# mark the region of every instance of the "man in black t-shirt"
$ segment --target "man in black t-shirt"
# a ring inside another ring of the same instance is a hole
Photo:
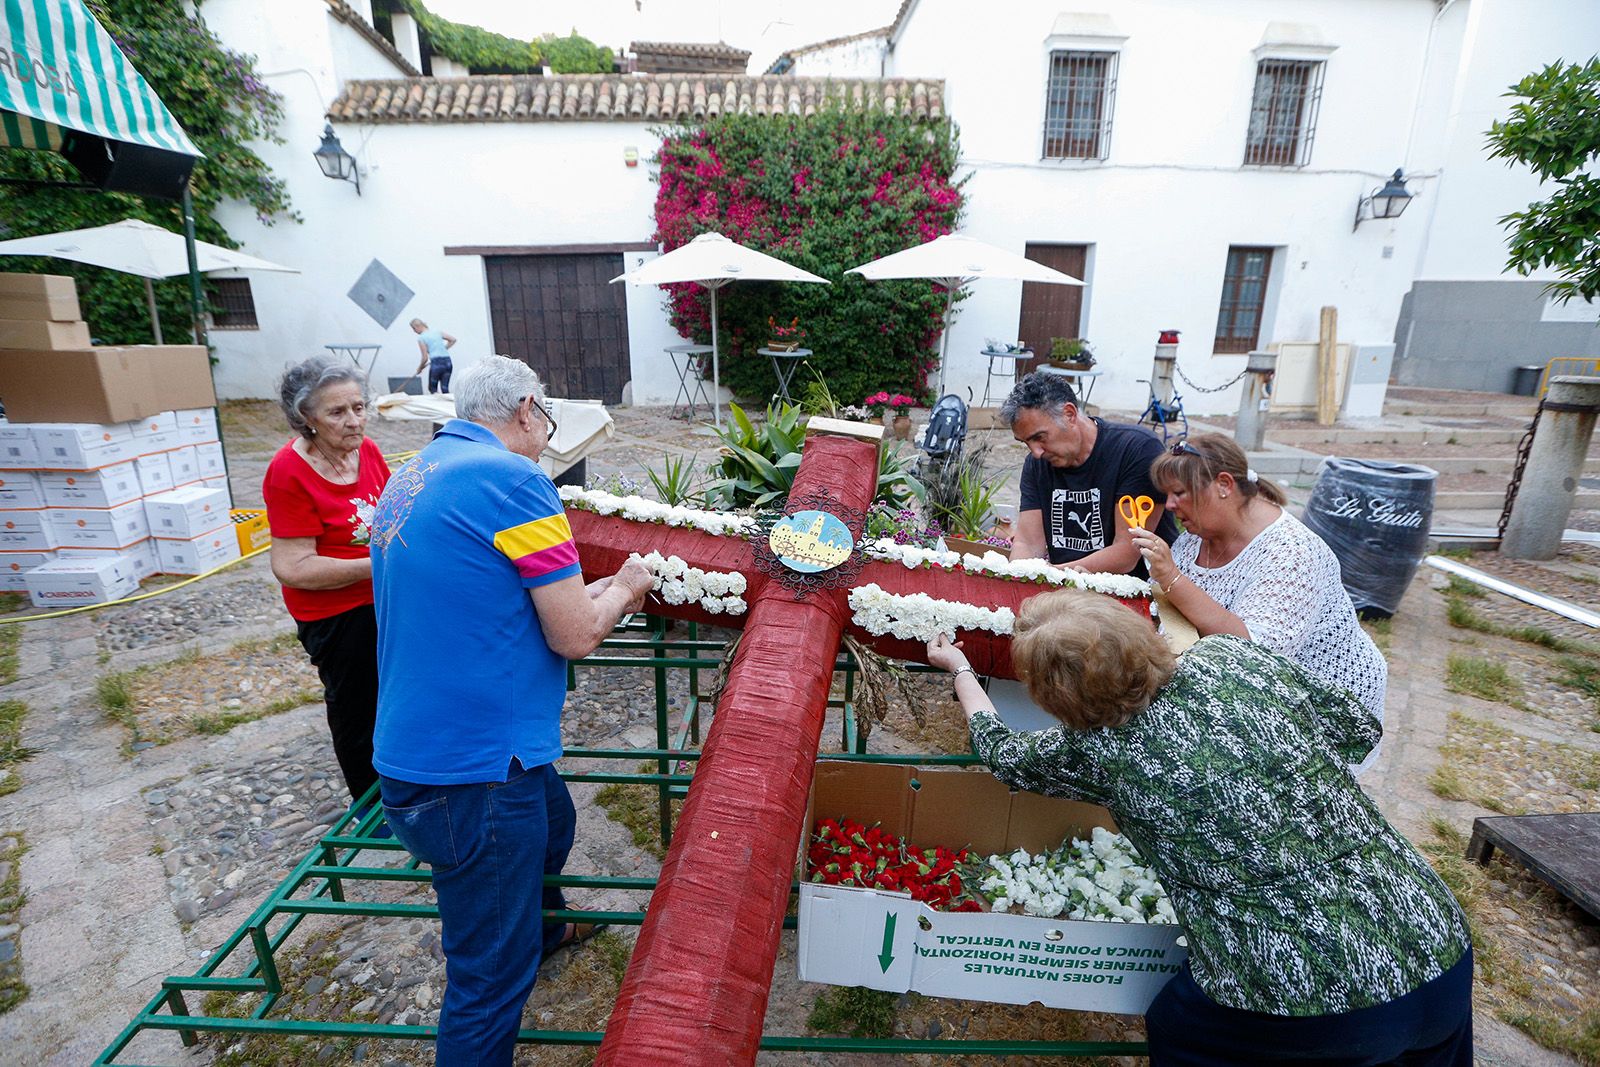
[[[1109,423],[1083,414],[1071,385],[1062,377],[1035,372],[1018,382],[1000,409],[1000,417],[1030,452],[1021,472],[1021,499],[1012,553],[1013,559],[1038,558],[1084,571],[1131,574],[1147,578],[1147,570],[1115,505],[1122,495],[1150,496],[1157,506],[1146,524],[1169,543],[1178,535],[1175,521],[1164,510],[1165,494],[1158,492],[1150,477],[1151,465],[1163,450],[1156,436],[1142,427]]]

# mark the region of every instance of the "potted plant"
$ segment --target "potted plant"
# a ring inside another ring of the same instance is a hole
[[[1056,338],[1052,339],[1050,357],[1051,365],[1062,369],[1083,371],[1091,369],[1096,361],[1088,341],[1078,338]]]
[[[862,405],[874,420],[882,420],[886,426],[890,423],[887,416],[890,394],[884,389],[863,398]]]
[[[892,394],[888,402],[888,407],[892,415],[892,430],[896,438],[903,440],[910,440],[911,432],[911,422],[909,411],[915,402],[912,397],[902,394]]]
[[[995,498],[1005,478],[985,479],[982,467],[976,464],[962,464],[957,477],[957,498],[948,514],[950,529],[945,538],[947,549],[963,554],[981,555],[999,547],[988,541],[995,518]]]
[[[909,439],[910,427],[909,410],[915,403],[914,398],[906,395],[881,390],[864,398],[861,404],[874,419],[882,419],[884,425],[892,430],[901,439]]]
[[[1009,529],[1000,532],[996,527],[999,517],[1014,515],[1014,506],[997,504],[996,498],[1005,482],[1005,477],[987,478],[984,472],[991,446],[986,440],[978,439],[957,457],[934,465],[925,474],[927,511],[944,526],[944,546],[948,551],[981,556],[990,550],[1009,555]]]
[[[805,330],[798,325],[798,317],[793,317],[787,325],[778,322],[770,315],[768,321],[772,339],[764,346],[773,351],[792,351],[800,347],[806,336]]]

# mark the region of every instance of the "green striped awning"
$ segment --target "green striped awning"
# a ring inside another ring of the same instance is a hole
[[[5,16],[4,32],[0,36],[0,146],[54,150],[61,148],[64,129],[190,157],[202,155],[164,105],[80,0],[0,0]]]

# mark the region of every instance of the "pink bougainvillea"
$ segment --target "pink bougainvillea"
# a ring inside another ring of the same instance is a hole
[[[845,270],[954,230],[963,207],[962,182],[953,176],[959,149],[951,126],[866,111],[823,110],[812,116],[724,116],[665,139],[660,150],[655,237],[668,251],[712,230],[828,279],[832,286],[743,283],[722,288],[719,299],[723,381],[742,393],[762,395],[773,388],[771,364],[754,352],[769,336],[768,320],[805,322],[811,364],[838,397],[859,396],[882,388],[922,397],[935,365],[945,303],[942,290],[927,281],[866,282]],[[687,284],[667,287],[672,325],[687,338],[710,340],[709,302],[702,286]]]

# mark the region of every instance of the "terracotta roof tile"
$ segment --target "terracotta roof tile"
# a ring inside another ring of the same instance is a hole
[[[636,54],[645,53],[702,58],[733,59],[747,61],[751,53],[747,50],[737,48],[721,42],[705,43],[683,42],[660,42],[636,41],[629,44],[628,51]]]
[[[543,78],[529,75],[486,75],[448,79],[427,78],[348,81],[328,112],[329,119],[364,123],[582,121],[683,122],[732,113],[811,115],[841,105],[854,110],[881,110],[922,120],[943,119],[943,81],[935,79],[837,79],[782,76],[700,76],[568,75]]]
[[[403,72],[414,77],[421,77],[421,72],[361,14],[343,0],[326,0],[330,13],[339,21],[349,25]]]

